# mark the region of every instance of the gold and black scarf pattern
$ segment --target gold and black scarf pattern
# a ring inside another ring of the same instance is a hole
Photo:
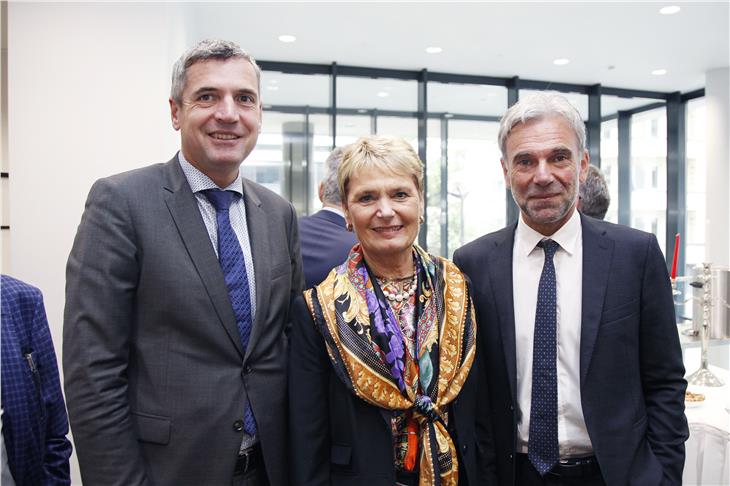
[[[458,464],[455,446],[447,430],[445,421],[447,405],[457,397],[469,373],[476,351],[476,329],[473,306],[464,275],[448,260],[428,254],[415,244],[413,250],[416,267],[417,288],[416,311],[416,358],[406,352],[403,334],[390,306],[364,260],[360,245],[356,245],[345,262],[331,271],[323,282],[304,294],[315,324],[324,338],[329,358],[338,377],[353,394],[374,406],[390,410],[412,410],[420,428],[419,486],[455,486],[458,481]]]

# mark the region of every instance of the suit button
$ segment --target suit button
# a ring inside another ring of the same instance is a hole
[[[514,406],[512,405],[510,405],[509,409],[511,410],[509,411],[514,411]]]
[[[462,451],[463,455],[467,455],[468,450],[468,446],[465,444],[463,445],[462,446]]]
[[[510,461],[511,460],[513,459],[513,454],[510,453],[508,456]]]
[[[243,430],[243,424],[242,420],[237,420],[233,423],[233,427],[234,431],[239,432]]]
[[[243,370],[243,374],[246,375],[247,375],[252,373],[252,369],[250,365],[246,365]]]

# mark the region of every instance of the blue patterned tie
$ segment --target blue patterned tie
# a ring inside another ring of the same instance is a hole
[[[218,245],[218,256],[236,319],[239,334],[244,352],[247,347],[251,331],[251,309],[249,285],[243,254],[239,241],[230,223],[229,209],[235,193],[231,191],[224,191],[216,189],[202,191],[216,210]],[[247,401],[244,416],[244,431],[250,435],[255,435],[257,427],[249,401]]]
[[[556,337],[556,279],[553,258],[559,246],[555,241],[548,239],[540,242],[538,246],[543,248],[545,256],[543,269],[539,282],[534,332],[531,402],[528,449],[528,457],[540,475],[544,475],[552,469],[559,460],[557,416],[557,382],[556,359],[557,350]]]

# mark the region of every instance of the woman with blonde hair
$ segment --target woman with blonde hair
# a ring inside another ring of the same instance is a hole
[[[354,231],[360,243],[353,247],[347,260],[332,270],[324,281],[306,292],[294,305],[289,364],[291,480],[295,485],[447,485],[488,483],[491,454],[487,424],[477,424],[477,408],[486,389],[476,369],[476,324],[467,279],[449,260],[428,254],[415,243],[423,217],[423,164],[406,140],[367,136],[346,148],[338,175],[348,229]]]

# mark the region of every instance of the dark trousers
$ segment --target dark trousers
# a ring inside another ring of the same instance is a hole
[[[598,468],[594,473],[575,477],[571,477],[552,473],[548,473],[541,477],[530,461],[527,454],[516,454],[516,484],[520,486],[606,486]]]

